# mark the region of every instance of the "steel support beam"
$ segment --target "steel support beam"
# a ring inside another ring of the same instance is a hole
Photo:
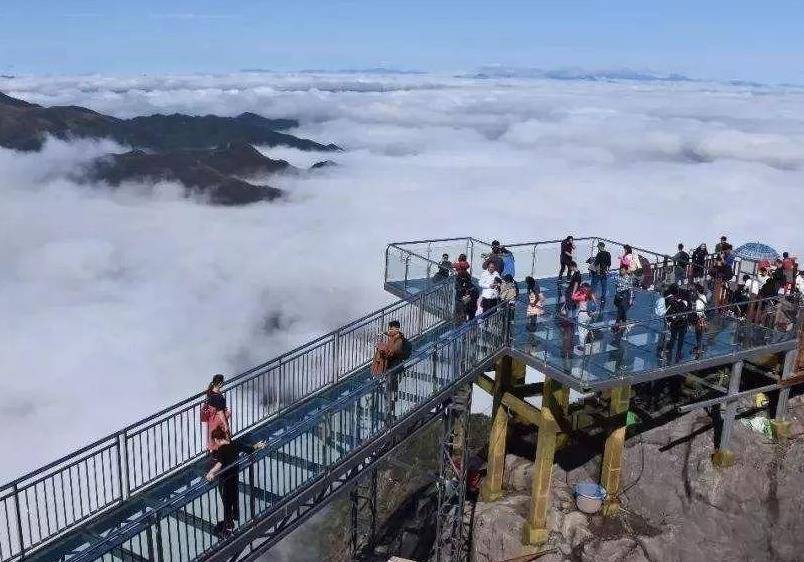
[[[445,409],[442,416],[444,431],[440,451],[440,473],[438,483],[439,494],[436,521],[436,537],[434,557],[435,562],[468,562],[468,547],[471,530],[465,524],[466,476],[469,452],[468,448],[469,422],[471,406],[471,385],[467,385],[453,397],[451,404]]]
[[[376,539],[377,517],[377,470],[376,466],[368,470],[368,475],[360,476],[357,484],[350,492],[351,511],[350,524],[350,548],[352,555],[352,560],[360,560],[372,555]]]

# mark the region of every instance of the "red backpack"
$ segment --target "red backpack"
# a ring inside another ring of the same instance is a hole
[[[200,413],[200,419],[201,423],[209,423],[215,415],[216,409],[209,404],[208,402],[204,402],[201,406]]]

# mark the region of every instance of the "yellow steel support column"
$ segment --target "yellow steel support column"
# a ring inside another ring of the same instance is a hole
[[[612,389],[610,411],[614,425],[606,439],[601,472],[601,486],[607,491],[608,495],[603,507],[603,515],[610,516],[616,514],[620,506],[618,496],[620,491],[623,454],[626,430],[626,417],[629,406],[631,390],[630,384]]]
[[[569,389],[551,379],[545,379],[542,412],[542,422],[539,426],[534,470],[532,478],[532,492],[529,513],[523,531],[523,543],[527,545],[539,545],[546,542],[549,534],[547,527],[547,514],[550,504],[550,485],[557,441],[558,425],[556,421],[568,401]]]
[[[487,467],[487,475],[481,489],[481,500],[486,502],[495,501],[503,496],[503,483],[506,449],[508,418],[507,410],[501,403],[503,394],[510,388],[513,369],[513,359],[507,356],[498,359],[495,371],[495,377],[493,395],[493,420],[489,435]]]

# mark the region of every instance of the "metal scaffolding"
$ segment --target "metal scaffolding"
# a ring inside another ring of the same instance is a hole
[[[470,427],[471,385],[468,385],[455,394],[442,416],[443,426],[443,437],[439,450],[438,507],[436,521],[436,540],[434,546],[434,557],[436,561],[465,562],[468,558],[468,537],[471,532],[465,522],[466,479],[469,456],[468,440]]]

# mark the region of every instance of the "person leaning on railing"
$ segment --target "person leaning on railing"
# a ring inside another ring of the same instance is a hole
[[[221,497],[224,519],[214,526],[213,532],[217,535],[226,535],[232,532],[234,528],[234,523],[239,517],[239,482],[237,466],[233,466],[241,453],[250,453],[267,445],[264,440],[249,446],[232,440],[231,435],[221,427],[217,427],[210,436],[215,443],[215,449],[211,454],[213,465],[204,478],[210,482],[219,477],[218,491]]]
[[[449,274],[453,267],[452,262],[451,262],[447,253],[442,254],[442,259],[439,264],[437,272],[433,275],[432,280],[434,283],[443,282],[448,278]]]
[[[412,345],[402,332],[400,322],[392,319],[388,324],[388,330],[382,335],[386,338],[377,344],[371,367],[372,374],[378,376],[391,371],[410,357],[412,353]],[[388,378],[388,406],[389,414],[393,418],[395,414],[395,407],[398,391],[400,372],[393,372]]]

